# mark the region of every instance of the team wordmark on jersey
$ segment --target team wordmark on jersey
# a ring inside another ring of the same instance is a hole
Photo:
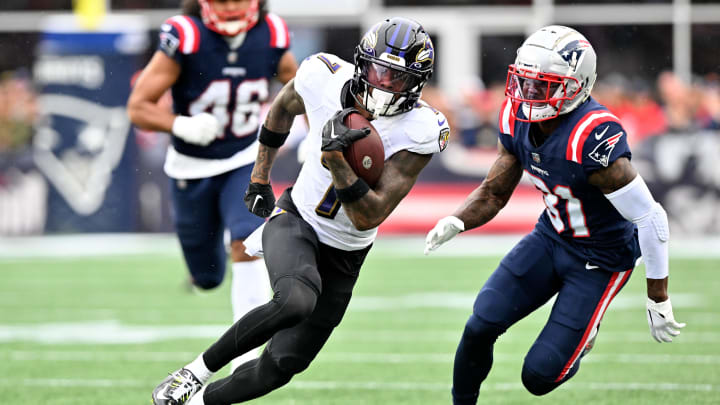
[[[606,167],[608,167],[609,159],[615,146],[622,136],[624,132],[620,132],[612,136],[599,143],[588,156],[595,161]]]

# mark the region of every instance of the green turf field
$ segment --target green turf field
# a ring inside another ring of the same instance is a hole
[[[217,291],[201,295],[187,292],[181,285],[186,272],[178,255],[116,255],[92,258],[0,259],[0,404],[105,405],[149,404],[151,389],[169,373],[193,358],[223,332],[231,316],[227,282]],[[449,391],[454,350],[477,291],[500,258],[425,256],[379,249],[371,253],[362,273],[347,316],[311,367],[285,387],[253,403],[287,405],[332,404],[450,404]],[[547,306],[515,326],[496,345],[496,361],[481,395],[481,404],[720,404],[720,273],[719,259],[676,259],[671,262],[671,291],[677,320],[690,324],[674,344],[658,344],[650,338],[644,312],[644,269],[640,267],[607,312],[594,351],[583,360],[581,372],[572,380],[546,397],[536,398],[526,392],[519,381],[523,357],[547,317]]]

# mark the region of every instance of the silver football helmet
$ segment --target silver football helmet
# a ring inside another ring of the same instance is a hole
[[[515,63],[509,66],[505,93],[515,103],[521,103],[525,118],[516,117],[522,121],[537,122],[555,118],[562,114],[569,113],[585,101],[589,96],[596,79],[596,53],[585,37],[574,29],[563,26],[554,25],[542,28],[528,37],[517,51]]]

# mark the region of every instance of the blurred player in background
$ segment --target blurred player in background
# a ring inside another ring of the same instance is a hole
[[[604,313],[611,301],[626,283],[641,253],[646,264],[647,288],[647,316],[652,336],[659,342],[669,342],[686,325],[675,322],[668,294],[668,221],[664,210],[653,198],[644,182],[630,162],[631,155],[625,131],[616,117],[589,95],[596,78],[596,53],[584,36],[569,27],[548,26],[529,36],[517,52],[515,63],[509,67],[505,100],[500,113],[499,154],[486,179],[451,216],[442,218],[426,237],[426,254],[462,231],[480,226],[491,220],[508,201],[524,171],[543,194],[546,208],[534,230],[509,252],[479,292],[456,353],[452,394],[455,405],[476,404],[482,381],[488,376],[493,360],[493,346],[496,339],[515,323],[537,309],[557,294],[548,322],[526,355],[522,371],[522,382],[530,393],[543,396],[568,380],[578,371],[581,359],[593,346]]]
[[[161,26],[158,49],[138,79],[128,101],[128,113],[133,123],[143,129],[172,133],[172,145],[168,149],[164,169],[172,181],[172,194],[175,225],[193,284],[202,290],[216,288],[224,278],[227,257],[223,238],[225,229],[229,229],[232,266],[232,302],[235,321],[253,308],[267,301],[270,290],[266,271],[261,260],[246,254],[243,240],[264,221],[247,211],[243,202],[258,145],[256,136],[259,124],[261,103],[269,97],[269,81],[274,78],[285,84],[295,75],[298,65],[289,49],[289,34],[285,22],[276,15],[267,12],[265,1],[251,0],[184,0],[182,6],[183,14],[170,18]],[[169,111],[158,101],[169,88],[172,93],[174,112]],[[256,353],[250,352],[248,358],[256,357]]]
[[[247,240],[249,252],[262,248],[275,295],[271,301],[251,311],[195,360],[167,378],[152,392],[155,404],[222,405],[247,401],[264,395],[289,382],[292,377],[308,367],[343,317],[362,264],[376,236],[377,228],[410,190],[421,170],[447,143],[449,127],[443,114],[418,99],[433,70],[434,49],[429,36],[417,22],[402,18],[394,18],[376,24],[365,35],[355,50],[355,66],[333,55],[322,53],[310,56],[302,63],[295,79],[286,85],[275,100],[260,133],[260,145],[246,201],[252,212],[271,219]],[[269,183],[271,167],[278,150],[285,140],[295,116],[307,113],[310,124],[309,137],[313,145],[294,186],[286,191],[276,203]],[[384,144],[386,161],[382,175],[374,190],[357,177],[343,157],[343,150],[356,140],[368,134],[369,129],[349,129],[343,124],[345,116],[357,110],[372,121]],[[210,377],[237,355],[269,341],[261,356],[238,367],[231,376],[204,386]]]

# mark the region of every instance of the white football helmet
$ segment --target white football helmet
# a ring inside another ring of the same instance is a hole
[[[515,63],[509,66],[505,94],[515,103],[521,103],[525,118],[516,117],[523,121],[536,122],[552,119],[572,111],[588,98],[596,79],[596,53],[585,37],[574,29],[563,26],[554,25],[542,28],[528,37],[517,51]]]

